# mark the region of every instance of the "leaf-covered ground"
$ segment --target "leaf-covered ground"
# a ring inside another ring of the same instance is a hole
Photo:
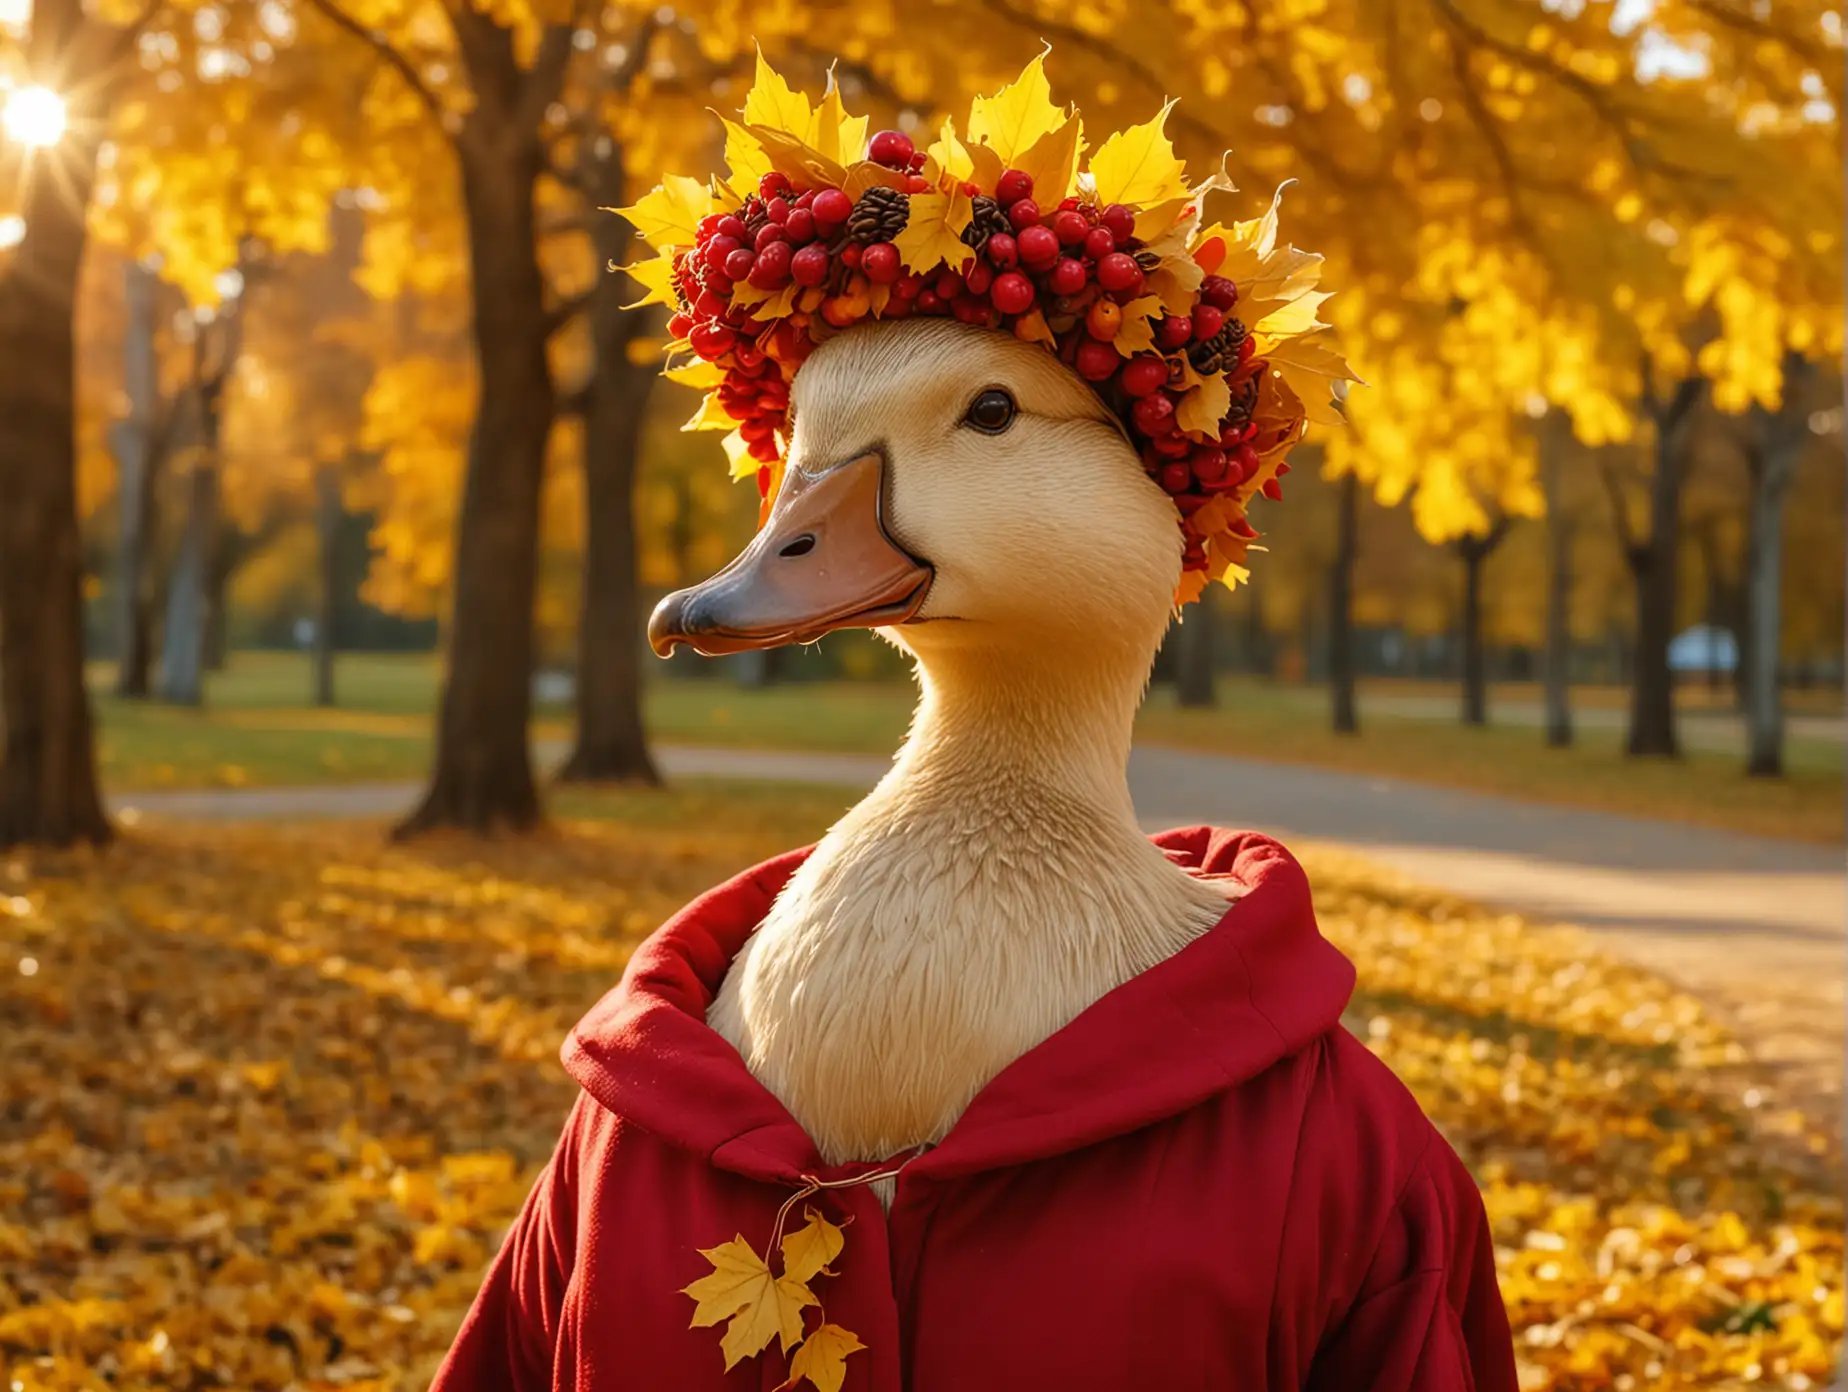
[[[551,1143],[572,1093],[554,1059],[562,1032],[617,975],[634,943],[683,899],[736,868],[815,833],[838,808],[838,793],[699,791],[581,805],[630,820],[580,820],[538,841],[385,846],[374,827],[154,829],[107,853],[0,861],[0,1369],[15,1392],[54,1388],[422,1388],[472,1294],[480,1271]],[[1840,1210],[1825,1138],[1759,1104],[1731,1046],[1692,1004],[1655,980],[1586,955],[1581,943],[1387,881],[1341,856],[1311,855],[1325,927],[1359,962],[1363,988],[1350,1022],[1408,1081],[1484,1182],[1527,1386],[1540,1389],[1825,1386],[1842,1329]]]

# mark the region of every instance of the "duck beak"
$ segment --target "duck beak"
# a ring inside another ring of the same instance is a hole
[[[932,567],[906,553],[888,534],[882,521],[884,457],[875,450],[814,476],[789,469],[766,523],[745,551],[722,571],[702,584],[670,594],[655,608],[648,627],[651,646],[663,658],[682,642],[709,656],[809,642],[837,629],[882,627],[906,622],[921,608],[933,578]]]

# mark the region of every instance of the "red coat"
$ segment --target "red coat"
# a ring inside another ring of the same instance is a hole
[[[1198,828],[1156,838],[1178,863],[1237,879],[1246,891],[1210,933],[1110,994],[991,1081],[942,1143],[905,1164],[889,1217],[867,1185],[826,1189],[806,1201],[847,1227],[844,1252],[814,1284],[828,1321],[854,1332],[866,1347],[847,1358],[845,1392],[1198,1392],[1306,1389],[1328,1392],[1513,1392],[1517,1378],[1482,1205],[1472,1179],[1399,1082],[1339,1025],[1355,972],[1316,929],[1305,875],[1284,849],[1263,837]],[[703,1019],[730,962],[806,851],[752,869],[691,904],[639,948],[622,982],[575,1029],[563,1055],[583,1091],[554,1156],[504,1245],[434,1385],[438,1392],[547,1388],[650,1392],[769,1392],[789,1376],[777,1344],[724,1372],[718,1328],[689,1328],[694,1302],[681,1290],[713,1269],[699,1253],[741,1235],[766,1254],[779,1207],[806,1179],[845,1180],[874,1167],[824,1167],[805,1133]]]

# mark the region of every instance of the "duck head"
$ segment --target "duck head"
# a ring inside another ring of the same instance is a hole
[[[1051,648],[1152,655],[1171,616],[1183,545],[1173,503],[1146,474],[1111,412],[1087,385],[1041,346],[951,321],[921,320],[865,325],[817,347],[793,384],[787,471],[769,518],[748,548],[717,576],[663,599],[649,625],[651,644],[663,657],[681,642],[709,655],[804,642],[841,628],[870,627],[922,658],[934,651],[1042,653]]]

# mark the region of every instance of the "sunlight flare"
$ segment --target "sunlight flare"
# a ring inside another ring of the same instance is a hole
[[[28,147],[51,147],[62,139],[67,127],[67,110],[63,98],[48,88],[41,86],[26,86],[12,92],[0,113],[0,126],[11,140]]]

